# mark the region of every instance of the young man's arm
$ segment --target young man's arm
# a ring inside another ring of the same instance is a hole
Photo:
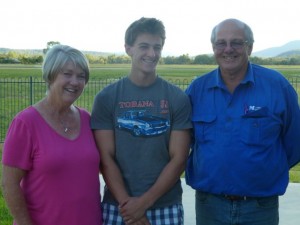
[[[104,178],[106,184],[113,195],[119,204],[120,206],[125,204],[129,201],[130,197],[127,192],[125,186],[120,170],[115,161],[115,148],[114,131],[110,130],[94,130],[94,134],[97,145],[100,151],[101,159],[101,172]],[[150,224],[144,214],[135,218],[144,221],[139,224],[151,225]],[[132,219],[129,223],[130,217],[122,217],[127,225],[133,222]]]
[[[129,218],[133,220],[140,217],[140,215],[143,215],[146,210],[150,207],[164,194],[171,189],[176,182],[177,182],[184,170],[187,158],[189,153],[190,139],[190,130],[183,130],[181,131],[173,131],[171,132],[169,148],[170,160],[161,173],[154,185],[145,193],[141,197],[131,198],[123,205],[121,205],[121,209],[120,211],[123,217]]]
[[[100,151],[101,159],[101,172],[104,178],[106,184],[109,188],[110,191],[119,203],[122,204],[129,197],[126,190],[122,177],[121,172],[115,161],[115,153],[114,132],[111,130],[94,130],[94,134],[97,145]]]

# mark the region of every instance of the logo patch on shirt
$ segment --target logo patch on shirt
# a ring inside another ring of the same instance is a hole
[[[251,117],[260,117],[267,116],[268,114],[268,109],[267,107],[259,106],[250,105],[250,106],[245,105],[244,108],[244,115],[248,117],[248,116]]]

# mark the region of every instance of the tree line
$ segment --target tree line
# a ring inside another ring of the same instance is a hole
[[[12,64],[16,63],[25,64],[41,64],[43,61],[43,56],[49,49],[55,45],[60,43],[55,41],[47,42],[47,47],[40,52],[42,53],[30,53],[13,51],[9,51],[4,53],[0,53],[0,64]],[[213,55],[203,54],[192,57],[191,58],[188,54],[184,54],[179,56],[168,56],[160,58],[160,64],[169,64],[190,65],[194,64],[201,65],[215,65],[216,63],[215,59]],[[114,54],[105,56],[97,54],[85,53],[85,54],[88,59],[90,64],[129,64],[131,61],[130,57],[126,55],[118,55]],[[300,55],[296,55],[291,57],[278,57],[262,58],[254,56],[255,57],[250,57],[250,61],[256,64],[263,65],[300,65]]]
[[[187,65],[191,64],[210,65],[215,65],[216,63],[213,55],[209,55],[205,54],[192,57],[191,58],[188,54],[184,54],[179,56],[168,56],[160,58],[160,64],[172,64]],[[41,64],[43,61],[43,54],[32,54],[20,53],[9,51],[10,52],[0,54],[0,64]],[[256,64],[263,65],[300,65],[300,56],[290,57],[279,57],[261,58],[256,56],[254,57],[250,57],[250,61]],[[129,64],[132,60],[126,55],[117,55],[113,54],[111,55],[105,56],[90,54],[85,54],[91,64]]]
[[[196,57],[190,57],[187,53],[179,56],[168,56],[160,58],[160,64],[180,64],[187,65],[191,64],[210,65],[214,65],[216,64],[214,56],[205,54],[194,56]],[[6,53],[0,53],[0,64],[12,64],[16,63],[23,64],[41,64],[43,61],[43,53],[39,54],[21,53],[13,51],[10,51]],[[131,61],[130,57],[126,55],[116,55],[114,54],[105,56],[85,53],[86,56],[91,64],[129,64]],[[256,64],[263,65],[300,65],[300,56],[286,57],[276,57],[264,58],[253,56],[255,57],[250,57],[250,61]]]

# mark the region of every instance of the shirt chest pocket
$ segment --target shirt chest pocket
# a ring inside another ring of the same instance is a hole
[[[242,117],[242,119],[240,129],[240,135],[242,142],[243,142],[248,145],[265,146],[275,143],[275,142],[280,134],[280,121],[279,121],[272,117],[267,115],[262,115],[260,116],[253,117],[249,116],[246,116]]]
[[[195,114],[197,115],[193,115],[192,118],[194,133],[196,141],[201,142],[207,142],[215,139],[216,133],[216,115],[214,114]]]

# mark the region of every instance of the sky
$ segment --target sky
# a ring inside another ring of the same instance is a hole
[[[299,5],[298,0],[191,0],[152,0],[148,1],[138,0],[0,0],[0,48],[23,49],[41,49],[46,48],[49,41],[57,41],[63,44],[69,45],[83,51],[90,51],[107,52],[119,54],[125,54],[124,47],[124,35],[127,28],[132,22],[142,17],[155,17],[164,23],[166,31],[166,40],[163,51],[163,56],[177,56],[185,54],[192,56],[212,53],[212,48],[210,42],[210,36],[212,28],[221,21],[228,18],[236,18],[246,23],[251,27],[254,34],[254,52],[273,47],[278,47],[294,40],[300,40],[299,15]]]

